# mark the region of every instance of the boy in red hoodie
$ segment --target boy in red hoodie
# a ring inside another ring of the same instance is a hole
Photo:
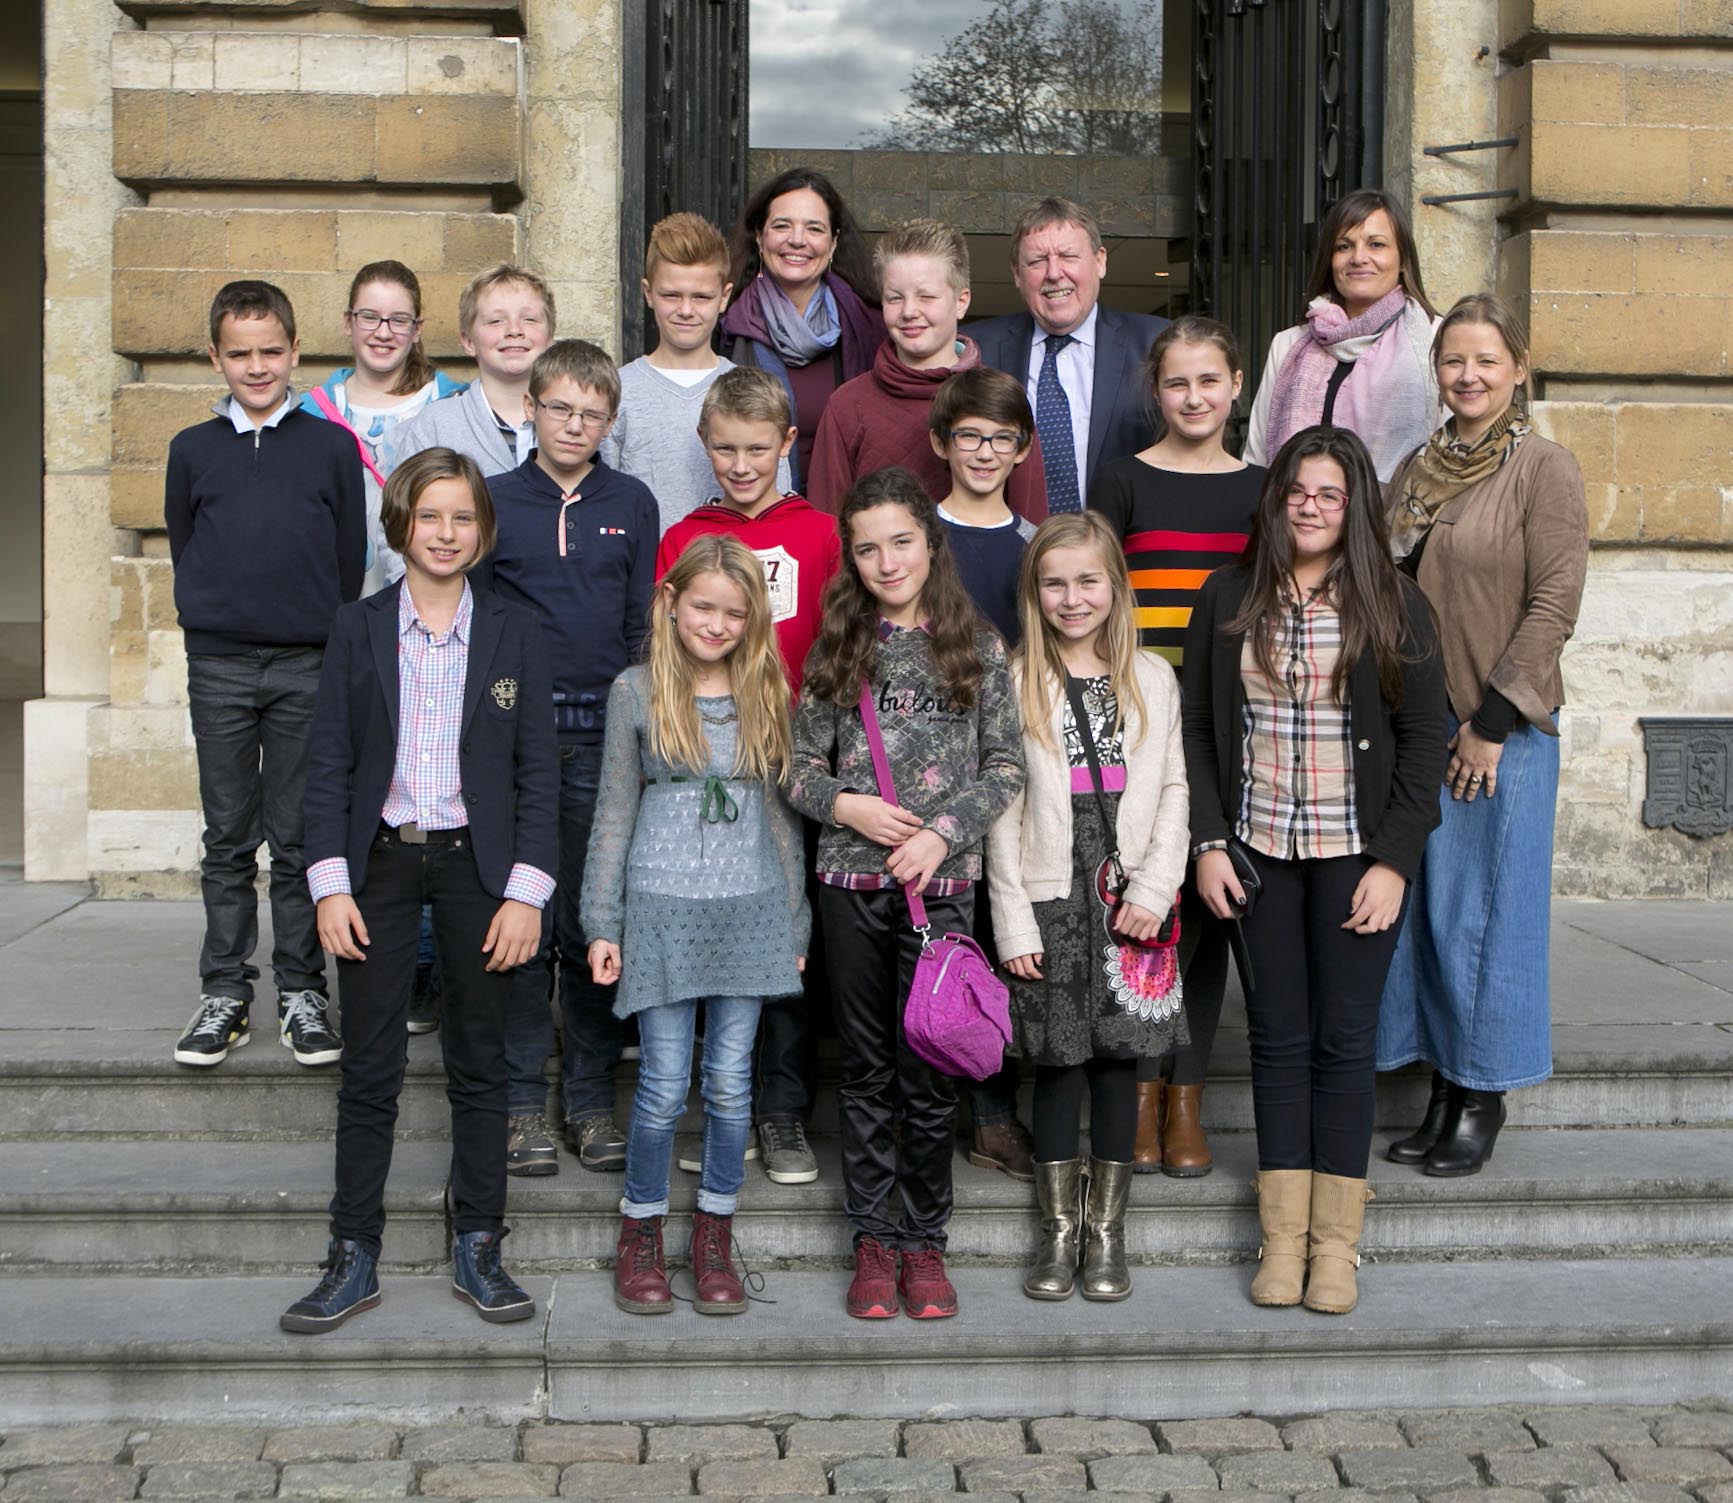
[[[875,253],[889,342],[880,346],[871,369],[838,387],[826,407],[816,435],[806,492],[814,505],[834,514],[847,490],[860,476],[888,465],[902,465],[918,476],[934,501],[942,501],[952,488],[949,467],[933,450],[928,439],[928,414],[934,394],[949,376],[981,365],[976,342],[959,334],[959,322],[969,305],[969,255],[962,231],[937,221],[917,218],[897,226],[882,236]],[[1047,516],[1045,475],[1038,445],[1013,474],[1005,496],[1011,511],[1036,524]]]
[[[660,580],[694,538],[713,533],[732,533],[757,554],[765,572],[779,646],[793,691],[798,692],[805,660],[819,632],[825,586],[841,564],[836,521],[796,494],[780,495],[776,468],[797,437],[787,391],[779,380],[755,367],[726,370],[710,387],[701,409],[699,431],[714,470],[720,497],[696,508],[668,530],[657,553],[656,574]],[[819,1172],[807,1135],[817,1073],[817,1034],[812,1015],[826,1008],[822,938],[816,922],[809,947],[804,997],[768,1004],[762,1009],[752,1088],[758,1140],[747,1156],[761,1157],[768,1179],[785,1185],[812,1182]],[[817,826],[806,823],[808,884],[812,881]],[[699,1172],[701,1160],[682,1152],[681,1169]]]
[[[726,371],[713,383],[702,404],[698,429],[714,471],[719,497],[697,507],[666,531],[657,554],[656,576],[659,581],[695,537],[720,533],[734,534],[756,553],[764,569],[778,642],[793,692],[798,695],[806,656],[818,634],[824,588],[841,563],[836,521],[796,494],[781,495],[776,483],[779,461],[787,455],[796,435],[785,387],[764,371],[743,367]]]

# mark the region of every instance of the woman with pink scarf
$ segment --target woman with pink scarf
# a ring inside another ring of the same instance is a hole
[[[1303,321],[1273,338],[1252,411],[1243,458],[1261,466],[1298,430],[1319,423],[1352,430],[1369,450],[1379,481],[1388,481],[1400,463],[1440,425],[1441,409],[1429,351],[1439,319],[1424,290],[1412,234],[1399,205],[1384,192],[1367,189],[1347,194],[1331,208],[1322,227]]]
[[[804,491],[819,421],[832,392],[844,382],[869,370],[887,333],[877,305],[877,278],[869,252],[842,198],[823,173],[796,166],[764,184],[751,195],[732,234],[732,285],[740,291],[721,319],[721,353],[738,365],[760,368],[775,376],[787,389],[798,431],[797,447],[790,457],[796,488]]]

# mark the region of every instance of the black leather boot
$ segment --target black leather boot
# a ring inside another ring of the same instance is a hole
[[[1412,1134],[1392,1143],[1387,1150],[1387,1158],[1394,1163],[1417,1164],[1423,1162],[1442,1136],[1449,1114],[1450,1106],[1459,1094],[1459,1089],[1436,1070],[1432,1074],[1430,1097],[1423,1120]]]
[[[1462,1088],[1438,1142],[1424,1160],[1424,1172],[1432,1177],[1459,1177],[1478,1173],[1491,1156],[1498,1134],[1506,1119],[1506,1110],[1502,1092],[1486,1092]]]

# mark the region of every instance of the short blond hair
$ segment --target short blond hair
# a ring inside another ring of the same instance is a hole
[[[536,272],[515,264],[502,262],[477,273],[460,293],[458,315],[460,332],[467,337],[472,333],[479,297],[497,287],[516,285],[528,287],[538,295],[545,309],[550,338],[555,328],[556,313],[554,296],[545,280]]]
[[[650,281],[661,266],[692,267],[713,266],[723,284],[728,282],[730,266],[729,249],[721,232],[711,221],[698,214],[684,211],[667,216],[654,225],[649,234],[644,263],[644,278]]]
[[[698,427],[701,434],[707,437],[711,419],[719,415],[743,421],[770,423],[782,434],[793,424],[792,409],[787,390],[781,381],[763,370],[749,367],[737,367],[723,373],[712,384],[706,394],[700,412]]]
[[[970,285],[970,260],[966,237],[957,227],[932,219],[912,219],[896,225],[881,236],[874,253],[874,260],[881,284],[886,266],[894,258],[908,256],[927,256],[945,262],[949,282],[953,289],[960,291]]]

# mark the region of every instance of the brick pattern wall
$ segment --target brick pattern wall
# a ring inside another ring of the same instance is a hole
[[[1499,184],[1516,190],[1498,255],[1498,288],[1522,310],[1531,329],[1539,426],[1575,452],[1585,474],[1594,552],[1582,620],[1564,661],[1568,697],[1555,885],[1567,893],[1604,896],[1733,896],[1733,838],[1702,840],[1644,828],[1639,814],[1648,770],[1637,719],[1651,713],[1733,714],[1733,232],[1733,12],[1723,0],[1503,0],[1500,20],[1506,71],[1498,86],[1500,133],[1519,137],[1499,166]]]

